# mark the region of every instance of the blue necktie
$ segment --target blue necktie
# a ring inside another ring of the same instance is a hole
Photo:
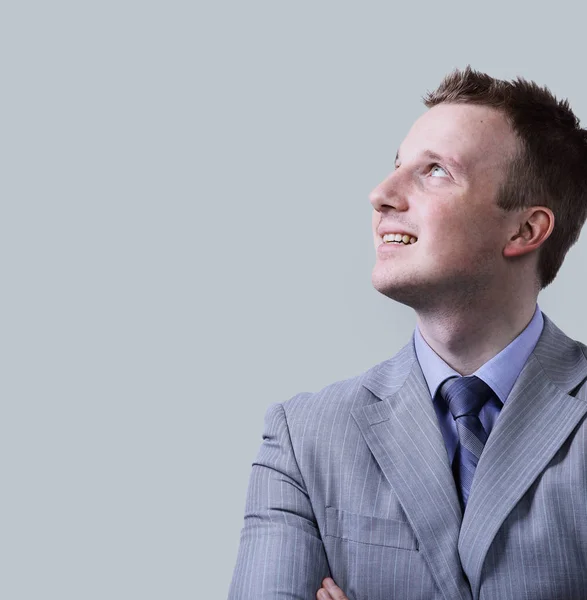
[[[479,412],[487,400],[493,396],[493,390],[484,381],[475,376],[459,377],[443,387],[441,392],[455,421],[459,440],[453,462],[453,471],[463,510],[466,507],[476,467],[488,436],[478,416]]]

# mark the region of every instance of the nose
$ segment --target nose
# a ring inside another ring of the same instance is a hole
[[[369,195],[369,200],[375,211],[381,212],[385,210],[385,207],[390,207],[402,211],[407,210],[408,205],[404,189],[398,176],[398,171],[396,170],[383,180]]]

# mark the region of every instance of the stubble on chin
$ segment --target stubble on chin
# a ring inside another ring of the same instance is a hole
[[[479,269],[473,276],[467,271],[450,273],[446,273],[441,277],[419,277],[417,273],[409,274],[390,274],[380,271],[375,267],[372,273],[372,285],[379,293],[420,313],[450,309],[466,309],[475,304],[478,299],[487,295],[490,286],[488,277]]]
[[[426,293],[425,288],[417,283],[416,279],[409,276],[401,277],[391,277],[383,273],[378,272],[376,267],[372,273],[372,284],[375,290],[390,299],[415,309],[421,305],[425,298]]]

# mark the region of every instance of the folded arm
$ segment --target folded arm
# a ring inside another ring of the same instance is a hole
[[[236,564],[229,593],[229,600],[277,600],[281,598],[305,600],[315,597],[323,579],[330,575],[324,547],[318,530],[314,513],[293,450],[284,409],[281,404],[273,404],[266,412],[262,446],[252,467],[245,509],[245,517]]]

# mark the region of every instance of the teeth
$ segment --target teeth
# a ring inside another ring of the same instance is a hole
[[[385,234],[383,237],[383,242],[386,243],[394,242],[397,243],[402,243],[406,245],[415,243],[417,240],[417,238],[410,236],[406,234],[403,235],[398,233],[393,233],[389,234]]]

